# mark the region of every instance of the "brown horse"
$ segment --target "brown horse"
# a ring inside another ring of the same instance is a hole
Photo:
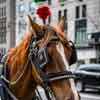
[[[77,92],[75,88],[73,79],[67,76],[66,74],[68,74],[69,66],[68,62],[70,58],[72,50],[69,45],[68,41],[65,37],[63,21],[61,20],[56,27],[46,26],[40,26],[31,20],[31,17],[29,17],[30,22],[32,26],[32,31],[24,37],[21,43],[17,46],[9,51],[8,54],[6,61],[5,60],[6,69],[8,69],[9,73],[8,80],[6,80],[3,78],[5,81],[9,83],[8,86],[10,90],[18,100],[32,100],[32,98],[35,93],[36,86],[39,85],[43,86],[45,89],[44,82],[44,77],[41,76],[49,76],[47,77],[46,77],[48,80],[47,84],[53,94],[55,99],[51,98],[51,100],[79,100],[79,97]],[[45,63],[42,68],[39,68],[37,62],[39,62],[37,58],[37,52],[44,50],[45,47],[47,49],[45,49],[49,59],[48,63]],[[34,38],[32,38],[33,34],[35,38],[38,38],[35,43],[34,41],[36,40],[30,41]],[[61,77],[56,77],[56,75],[60,76]],[[36,48],[38,47],[39,49]]]

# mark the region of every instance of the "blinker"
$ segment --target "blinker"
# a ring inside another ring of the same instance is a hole
[[[30,51],[32,60],[36,67],[41,68],[39,69],[43,69],[45,66],[45,65],[49,63],[49,58],[47,50],[47,48],[45,47],[40,49],[34,48],[33,48],[31,52]]]
[[[44,37],[45,31],[45,29],[42,30],[44,31],[39,32],[38,35],[40,38]]]

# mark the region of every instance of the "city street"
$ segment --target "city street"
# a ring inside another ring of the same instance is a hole
[[[82,92],[80,93],[81,99],[82,100],[100,100],[100,93],[99,92],[95,90],[91,90],[87,89],[86,92]],[[38,92],[40,93],[41,99],[46,100],[48,99],[46,97],[43,89],[39,87],[38,89],[40,90]]]
[[[96,93],[91,92],[93,93],[89,92],[85,92],[87,93],[80,93],[81,99],[82,100],[100,100],[100,94],[95,92]]]

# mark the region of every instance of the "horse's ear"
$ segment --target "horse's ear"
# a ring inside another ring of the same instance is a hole
[[[28,15],[29,22],[31,27],[32,27],[32,29],[36,34],[34,35],[38,35],[38,33],[39,33],[41,29],[40,25],[39,25],[34,21],[32,19],[30,15]]]
[[[64,31],[64,16],[62,16],[58,23],[59,27],[63,33]]]

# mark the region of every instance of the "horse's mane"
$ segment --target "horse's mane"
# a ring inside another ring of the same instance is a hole
[[[15,72],[13,71],[19,70],[17,69],[23,68],[24,65],[27,59],[28,51],[28,46],[30,39],[32,35],[31,31],[29,34],[25,35],[19,44],[20,45],[18,45],[14,48],[13,48],[8,51],[7,58],[5,62],[6,65],[11,68],[13,72],[10,73],[12,74]]]

